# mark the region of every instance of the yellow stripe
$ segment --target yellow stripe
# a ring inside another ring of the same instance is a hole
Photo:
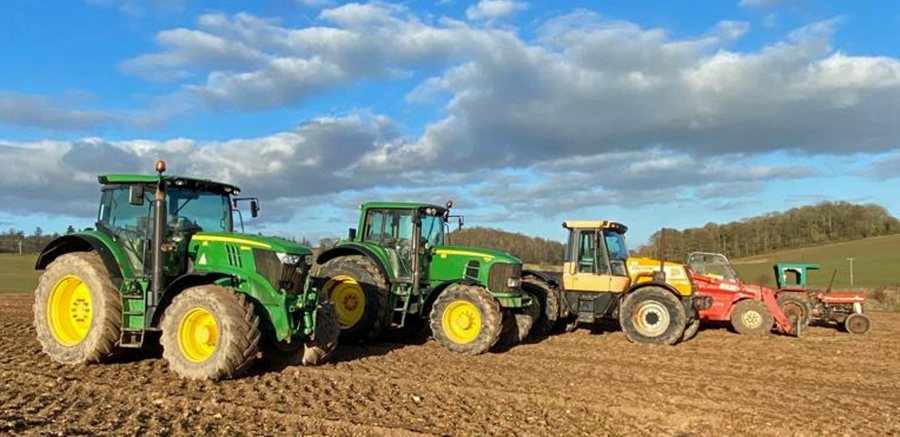
[[[435,252],[443,258],[446,258],[447,255],[458,255],[465,256],[480,257],[486,260],[490,260],[494,258],[494,256],[481,253],[465,251],[457,250],[439,250]]]
[[[229,237],[225,237],[202,235],[197,235],[193,237],[193,240],[198,241],[207,241],[220,242],[237,244],[245,246],[255,247],[267,249],[271,249],[271,245],[255,241],[237,238]]]

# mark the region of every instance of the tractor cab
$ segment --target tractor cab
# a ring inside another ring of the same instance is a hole
[[[736,270],[724,254],[703,252],[693,252],[688,257],[688,266],[692,272],[715,279],[725,280],[737,282],[741,280]]]
[[[821,264],[787,263],[776,263],[774,267],[776,279],[776,284],[778,289],[792,289],[805,290],[807,286],[810,271],[816,271],[821,268]]]
[[[394,277],[405,282],[413,282],[416,271],[427,266],[429,258],[425,254],[433,248],[444,244],[446,224],[451,203],[445,208],[433,205],[397,202],[370,202],[362,206],[364,212],[360,218],[359,229],[363,230],[360,236],[355,229],[350,231],[350,240],[375,245],[383,250]]]

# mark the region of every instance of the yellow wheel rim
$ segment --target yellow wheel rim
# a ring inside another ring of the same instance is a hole
[[[347,329],[356,325],[362,318],[364,313],[366,302],[366,296],[361,286],[354,278],[344,275],[340,275],[332,278],[328,281],[325,287],[334,305],[338,318],[338,323],[341,329]]]
[[[180,323],[178,329],[178,345],[180,350],[187,359],[193,362],[202,362],[212,356],[216,349],[219,337],[219,332],[217,323],[212,314],[208,310],[201,308],[193,308],[185,314]]]
[[[465,344],[473,341],[477,338],[481,331],[481,313],[475,305],[467,301],[461,300],[457,300],[450,303],[443,312],[442,317],[442,324],[444,331],[449,339],[455,343],[460,344]]]
[[[67,346],[75,346],[84,340],[90,329],[92,318],[92,304],[89,287],[78,277],[73,275],[67,275],[59,280],[52,288],[47,308],[47,317],[52,335],[61,344]]]

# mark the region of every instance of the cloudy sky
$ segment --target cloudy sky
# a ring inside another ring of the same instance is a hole
[[[150,172],[155,158],[166,158],[171,172],[232,182],[263,199],[263,214],[252,230],[313,238],[341,234],[354,223],[359,202],[372,199],[443,202],[452,197],[469,225],[486,225],[562,240],[561,221],[566,218],[613,218],[629,224],[636,244],[660,227],[685,227],[732,220],[827,200],[879,203],[900,216],[900,4],[880,1],[748,0],[686,1],[585,1],[447,0],[358,3],[318,0],[195,2],[188,0],[94,0],[55,2],[7,0],[0,4],[0,163],[0,226],[54,231],[91,225],[98,197],[98,172]]]

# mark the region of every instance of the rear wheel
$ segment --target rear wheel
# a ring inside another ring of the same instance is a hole
[[[746,335],[765,335],[771,332],[774,322],[774,317],[764,303],[760,301],[752,299],[745,299],[740,301],[735,306],[731,318],[731,323],[736,332]]]
[[[35,294],[34,321],[37,337],[43,349],[54,361],[65,364],[95,363],[111,357],[116,350],[122,327],[122,307],[118,291],[112,283],[108,272],[99,256],[92,252],[76,252],[63,255],[52,262],[41,276]]]
[[[679,299],[667,290],[654,286],[649,286],[640,289],[626,296],[622,302],[619,315],[620,325],[629,340],[636,343],[660,344],[673,345],[681,339],[686,326],[686,318],[684,309]]]
[[[390,310],[387,306],[389,291],[387,280],[375,264],[368,258],[361,255],[350,255],[332,259],[326,262],[319,271],[319,276],[327,279],[324,289],[327,296],[333,303],[340,330],[340,338],[345,341],[371,341],[379,337],[387,325],[387,320],[390,315]]]
[[[501,315],[499,305],[484,288],[471,285],[455,284],[450,286],[439,295],[433,305],[430,317],[430,326],[435,340],[444,347],[454,352],[474,355],[484,353],[497,342],[501,331]]]
[[[168,362],[170,369],[184,378],[217,380],[236,377],[248,369],[256,358],[260,342],[259,319],[245,295],[225,287],[214,285],[202,285],[189,288],[177,295],[165,312],[161,323],[162,333],[163,358]]]
[[[795,293],[780,293],[777,298],[778,305],[782,312],[793,325],[799,319],[801,328],[809,326],[810,320],[811,308],[808,300],[801,296]]]
[[[867,333],[870,329],[871,325],[871,320],[866,314],[855,313],[847,316],[843,323],[844,329],[848,332],[854,334],[859,334],[859,335]]]
[[[538,311],[538,315],[531,329],[531,337],[542,337],[548,335],[551,331],[559,318],[559,306],[560,292],[557,288],[540,279],[532,277],[527,277],[522,279],[522,289],[527,292],[533,295],[539,305]]]
[[[517,310],[518,312],[507,311],[502,314],[502,330],[497,345],[501,347],[509,347],[521,343],[530,333],[534,328],[534,321],[540,317],[540,306],[535,297],[529,293],[524,293],[531,298],[532,304],[527,307]]]

